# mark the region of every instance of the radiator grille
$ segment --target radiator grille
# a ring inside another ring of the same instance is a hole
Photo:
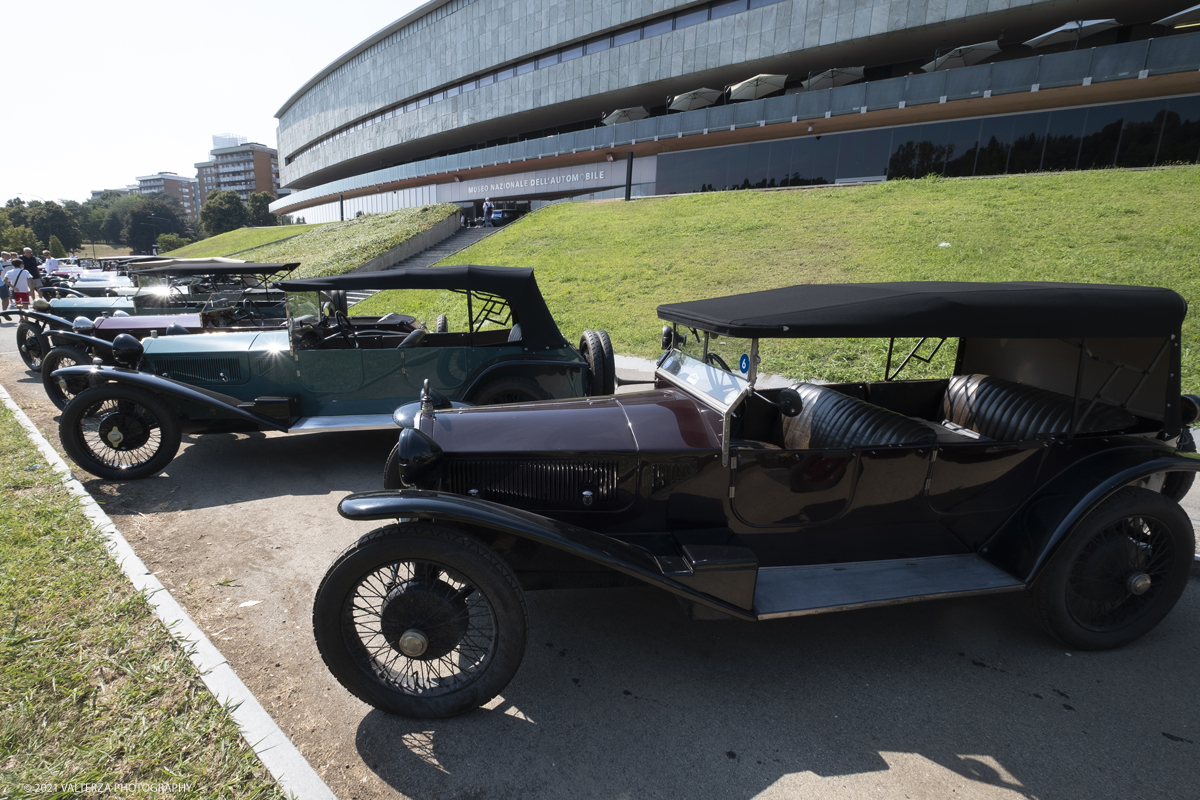
[[[189,383],[207,383],[218,384],[242,382],[243,372],[238,358],[219,358],[205,357],[199,358],[173,357],[155,359],[155,371],[162,376]],[[222,374],[226,377],[223,381]]]
[[[582,492],[586,490],[593,493],[592,509],[610,506],[618,500],[618,462],[613,460],[505,459],[473,459],[447,462],[445,475],[448,491],[464,495],[474,488],[483,499],[523,508],[584,508]]]

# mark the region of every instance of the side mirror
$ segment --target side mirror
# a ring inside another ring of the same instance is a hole
[[[661,342],[661,349],[664,351],[670,350],[672,347],[674,336],[674,330],[672,326],[666,325],[662,327]]]
[[[779,401],[780,413],[786,417],[794,417],[800,414],[803,406],[801,398],[799,394],[795,389],[789,388],[785,388],[779,392]]]

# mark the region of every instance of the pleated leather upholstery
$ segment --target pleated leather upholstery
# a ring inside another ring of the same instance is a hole
[[[795,417],[783,417],[784,449],[842,450],[895,445],[932,445],[937,435],[923,422],[839,393],[831,389],[811,384],[799,384],[794,387],[802,397],[802,411]]]
[[[1042,436],[1069,432],[1072,413],[1072,398],[1064,394],[985,375],[971,374],[952,377],[943,401],[943,413],[946,419],[996,441],[1020,441]],[[1115,406],[1098,402],[1082,423],[1079,430],[1084,433],[1116,432],[1137,425],[1137,418],[1132,414]],[[1080,413],[1087,407],[1081,404]]]

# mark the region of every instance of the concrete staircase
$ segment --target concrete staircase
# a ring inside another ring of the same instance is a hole
[[[388,270],[407,268],[421,268],[430,266],[444,258],[470,246],[501,229],[486,228],[463,228],[439,243],[386,268]],[[376,290],[347,291],[348,304],[352,305],[362,301],[374,294]]]

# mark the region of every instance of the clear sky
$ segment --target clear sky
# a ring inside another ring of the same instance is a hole
[[[3,5],[2,27],[8,47],[4,64],[6,112],[0,125],[0,205],[11,197],[87,200],[92,189],[124,187],[140,176],[166,170],[195,178],[194,163],[206,160],[213,134],[232,133],[276,147],[276,110],[310,77],[355,45],[422,4],[425,0],[290,0],[286,4],[261,0],[168,0],[14,0]]]

